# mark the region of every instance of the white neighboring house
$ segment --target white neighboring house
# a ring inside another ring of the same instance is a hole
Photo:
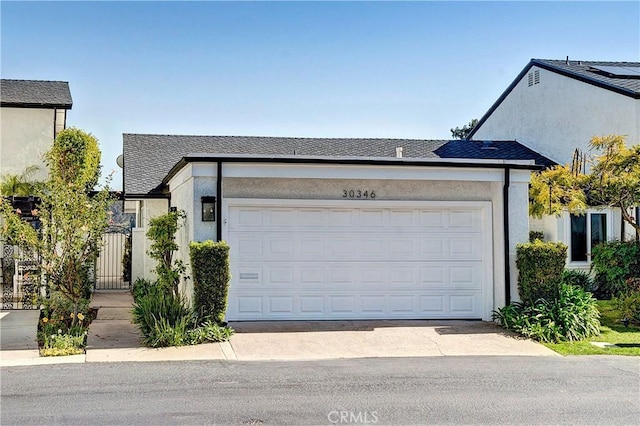
[[[32,177],[37,180],[45,179],[46,175],[46,168],[42,159],[45,152],[49,150],[58,132],[66,127],[67,112],[72,108],[72,101],[68,82],[58,81],[46,81],[2,79],[0,83],[0,175],[9,174],[21,175],[28,166],[36,165],[40,167],[39,172]]]
[[[532,59],[477,124],[468,137],[474,140],[513,139],[560,164],[570,164],[576,148],[585,153],[589,152],[589,142],[593,137],[614,134],[625,135],[628,146],[640,143],[640,62],[615,62]],[[566,214],[559,218],[552,216],[539,220],[531,219],[530,229],[544,231],[546,241],[564,241],[569,247],[567,266],[571,268],[589,269],[591,248],[600,241],[635,237],[633,229],[622,221],[620,212],[613,209],[594,209],[582,216],[571,216]],[[639,208],[631,215],[637,218],[640,214]]]
[[[231,280],[227,316],[228,321],[432,318],[472,318],[491,320],[491,311],[517,298],[515,245],[528,239],[527,195],[530,172],[552,162],[515,141],[488,142],[381,139],[341,139],[123,134],[125,211],[136,214],[137,227],[133,231],[133,278],[151,278],[155,264],[146,254],[150,243],[145,237],[149,220],[174,208],[186,211],[186,223],[177,237],[181,250],[176,255],[188,264],[188,242],[226,239],[230,246]],[[182,284],[186,295],[192,294],[193,285],[189,279]]]

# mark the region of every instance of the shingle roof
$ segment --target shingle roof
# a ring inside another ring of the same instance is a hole
[[[2,79],[0,82],[0,98],[2,106],[37,107],[62,108],[71,109],[72,105],[72,100],[68,82],[56,81],[20,80]]]
[[[602,66],[633,67],[640,67],[640,62],[583,61],[569,60],[560,60],[538,59],[533,58],[525,67],[478,122],[468,135],[466,139],[471,139],[484,123],[500,105],[516,86],[526,75],[533,66],[536,66],[567,77],[630,97],[640,100],[640,78],[625,78],[613,76],[600,71],[593,67]]]
[[[535,164],[547,166],[555,163],[515,141],[497,141],[491,143],[492,149],[483,148],[484,142],[480,141],[444,140],[316,138],[268,137],[230,136],[204,136],[123,134],[124,175],[124,191],[126,196],[154,194],[162,190],[162,180],[181,159],[191,154],[246,155],[284,157],[295,156],[319,158],[342,158],[347,157],[370,158],[387,158],[391,159],[396,157],[396,147],[403,147],[403,158],[426,159],[484,159],[507,160],[535,160]]]
[[[593,68],[599,66],[628,67],[640,67],[640,62],[621,62],[599,61],[552,60],[546,59],[532,59],[531,63],[540,67],[589,83],[611,90],[637,98],[640,98],[640,78],[628,78],[611,75]]]

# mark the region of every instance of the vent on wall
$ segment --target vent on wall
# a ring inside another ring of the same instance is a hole
[[[539,69],[534,71],[528,73],[528,86],[532,86],[535,84],[539,84],[540,82],[540,73]]]

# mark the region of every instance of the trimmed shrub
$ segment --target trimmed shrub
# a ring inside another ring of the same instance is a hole
[[[515,302],[498,310],[493,312],[493,318],[506,328],[519,333],[524,336],[543,342],[553,343],[564,341],[576,341],[585,339],[599,334],[600,326],[600,314],[597,308],[596,301],[591,294],[578,287],[563,283],[559,286],[557,298],[547,300],[539,299],[532,306]]]
[[[517,257],[516,264],[519,270],[518,281],[518,288],[520,297],[523,302],[530,305],[541,299],[551,300],[557,298],[567,254],[567,246],[561,243],[553,243],[537,240],[531,243],[519,244],[517,247]]]
[[[194,287],[194,308],[198,315],[204,318],[208,317],[219,323],[224,321],[227,304],[227,296],[230,277],[229,262],[229,247],[225,241],[215,242],[210,240],[203,242],[191,242],[190,247],[190,258]]]
[[[563,283],[579,287],[586,291],[592,292],[594,289],[594,285],[593,281],[588,273],[584,271],[580,270],[570,270],[568,269],[563,271],[562,276],[562,281]]]
[[[530,231],[529,234],[529,242],[531,242],[531,243],[537,240],[544,241],[544,232],[540,231]]]
[[[635,278],[640,277],[640,242],[634,241],[623,242],[617,241],[612,241],[599,244],[592,249],[592,260],[591,267],[596,272],[597,294],[600,298],[608,298],[619,295],[627,289],[626,282],[629,278]]]

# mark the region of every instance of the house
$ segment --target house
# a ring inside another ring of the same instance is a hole
[[[225,240],[230,244],[231,279],[227,320],[301,320],[431,318],[473,318],[490,320],[492,311],[516,297],[515,245],[528,239],[527,195],[530,172],[553,163],[547,158],[514,141],[455,141],[388,139],[343,139],[123,134],[125,212],[135,213],[137,226],[133,231],[133,276],[150,278],[154,263],[145,254],[150,244],[145,235],[149,219],[175,208],[186,211],[186,221],[177,238],[180,249],[176,256],[188,263],[188,245],[190,241]],[[192,294],[192,283],[188,280],[182,284],[186,294]]]
[[[49,150],[57,133],[66,127],[67,112],[73,107],[68,82],[0,79],[0,178],[8,175],[21,176],[31,166],[39,167],[28,178],[35,180],[45,180],[47,171],[42,156]],[[0,241],[0,281],[3,293],[2,309],[37,309],[38,305],[34,304],[29,292],[25,291],[23,285],[33,266],[32,260],[14,259],[15,248]],[[38,220],[31,215],[38,201],[32,197],[18,197],[12,199],[13,207],[21,209],[23,219],[34,222],[35,227]]]
[[[46,175],[46,169],[42,158],[44,153],[49,149],[58,132],[66,127],[67,112],[72,108],[72,100],[68,83],[60,81],[46,81],[1,79],[0,84],[0,175],[10,174],[19,175],[23,173],[27,167],[35,165],[40,167],[39,171],[31,177],[37,180],[44,179]]]
[[[479,121],[467,138],[474,140],[509,139],[514,140],[560,164],[571,164],[576,148],[586,154],[589,150],[589,141],[595,136],[614,134],[626,135],[627,144],[634,145],[640,143],[640,62],[577,61],[568,59],[564,60],[532,59],[487,112]],[[566,214],[558,218],[550,216],[540,220],[531,219],[531,229],[543,231],[547,240],[565,242],[569,247],[568,268],[589,269],[591,248],[601,241],[632,238],[635,234],[630,226],[625,226],[618,209],[591,209],[586,215],[578,216]],[[640,217],[640,210],[636,209],[632,216]]]

